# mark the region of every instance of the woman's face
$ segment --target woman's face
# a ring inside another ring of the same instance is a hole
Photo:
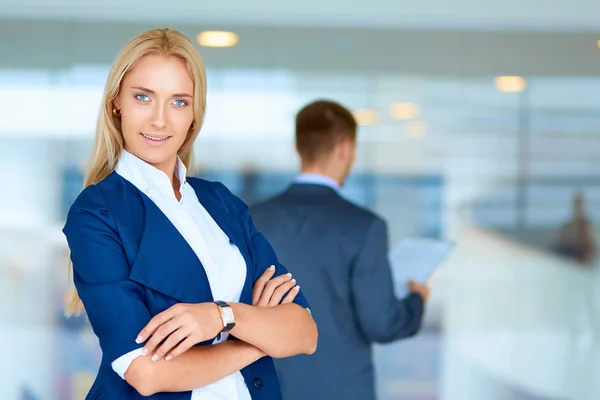
[[[178,152],[185,141],[194,119],[193,101],[194,83],[184,62],[180,58],[152,55],[146,55],[123,78],[118,95],[113,104],[121,113],[121,124],[126,150],[145,161],[162,170],[171,178],[176,162]]]

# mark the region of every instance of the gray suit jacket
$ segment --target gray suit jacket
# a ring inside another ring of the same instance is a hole
[[[334,190],[326,186],[310,184],[294,184],[284,193],[252,207],[250,211],[256,225],[270,241],[280,260],[293,274],[308,300],[319,331],[319,343],[316,353],[310,356],[302,355],[275,361],[284,400],[318,400],[323,399],[368,400],[375,399],[374,369],[372,359],[372,346],[374,342],[384,343],[414,335],[419,329],[424,308],[420,295],[412,294],[402,301],[395,297],[388,256],[388,240],[386,223],[376,215],[345,200]]]

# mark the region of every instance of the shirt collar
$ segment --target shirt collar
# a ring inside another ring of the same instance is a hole
[[[301,184],[313,184],[325,186],[330,187],[336,191],[340,191],[340,187],[339,183],[332,178],[321,174],[313,173],[302,173],[296,177],[295,182]]]
[[[162,171],[125,150],[123,150],[119,161],[116,170],[118,174],[129,181],[141,191],[149,195],[155,190],[159,190],[165,193],[169,193],[173,196],[173,189],[170,178]],[[179,157],[177,157],[177,161],[175,169],[175,174],[180,182],[180,191],[186,182],[186,177],[187,169]]]

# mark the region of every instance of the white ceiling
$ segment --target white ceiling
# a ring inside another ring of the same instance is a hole
[[[179,0],[175,1],[155,0],[0,0],[0,18],[57,19],[111,21],[129,21],[163,23],[203,23],[272,26],[374,27],[424,29],[482,29],[571,30],[575,31],[600,29],[600,0],[440,0],[401,1],[397,0],[347,0],[343,1],[323,0],[284,1],[278,0],[229,0],[225,1],[207,0]]]
[[[119,22],[96,22],[9,20],[0,20],[0,68],[68,68],[75,64],[110,64],[121,47],[132,37],[143,30],[165,26],[179,30],[193,39],[200,30],[221,27],[234,30],[241,37],[238,46],[226,49],[200,49],[208,67],[279,68],[294,70],[344,73],[464,76],[520,75],[571,76],[600,76],[600,51],[596,48],[600,33],[580,32],[542,32],[443,30],[415,30],[385,29],[371,30],[346,28],[264,27],[200,24],[166,24]]]

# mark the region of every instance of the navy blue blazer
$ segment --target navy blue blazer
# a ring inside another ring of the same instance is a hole
[[[198,303],[214,301],[204,268],[194,252],[171,222],[149,198],[128,181],[114,172],[104,180],[83,190],[70,208],[64,230],[71,252],[75,285],[82,300],[93,330],[99,339],[103,355],[97,377],[86,399],[114,400],[141,399],[141,395],[130,385],[113,371],[111,364],[117,358],[140,347],[135,341],[137,335],[154,316],[177,303]],[[270,265],[276,265],[276,275],[287,273],[286,268],[280,264],[274,251],[263,235],[256,229],[245,204],[220,183],[188,177],[188,182],[194,189],[201,203],[240,251],[247,265],[247,276],[240,299],[241,303],[252,304],[253,284]],[[279,385],[272,358],[264,357],[241,370],[253,400],[281,400]],[[192,391],[171,393],[157,393],[149,398],[160,400],[190,400]],[[308,309],[304,295],[299,293],[294,302]],[[208,340],[198,345],[210,345],[213,340]]]
[[[251,207],[250,211],[258,227],[272,243],[280,259],[293,270],[295,278],[302,283],[305,293],[311,300],[312,315],[319,328],[319,347],[311,356],[302,355],[274,360],[284,400],[326,399],[376,400],[375,367],[373,363],[373,342],[385,343],[415,335],[420,328],[424,311],[424,304],[420,295],[413,293],[402,299],[396,298],[388,255],[388,242],[387,225],[384,220],[372,212],[348,201],[332,188],[319,184],[293,184],[283,193]]]

